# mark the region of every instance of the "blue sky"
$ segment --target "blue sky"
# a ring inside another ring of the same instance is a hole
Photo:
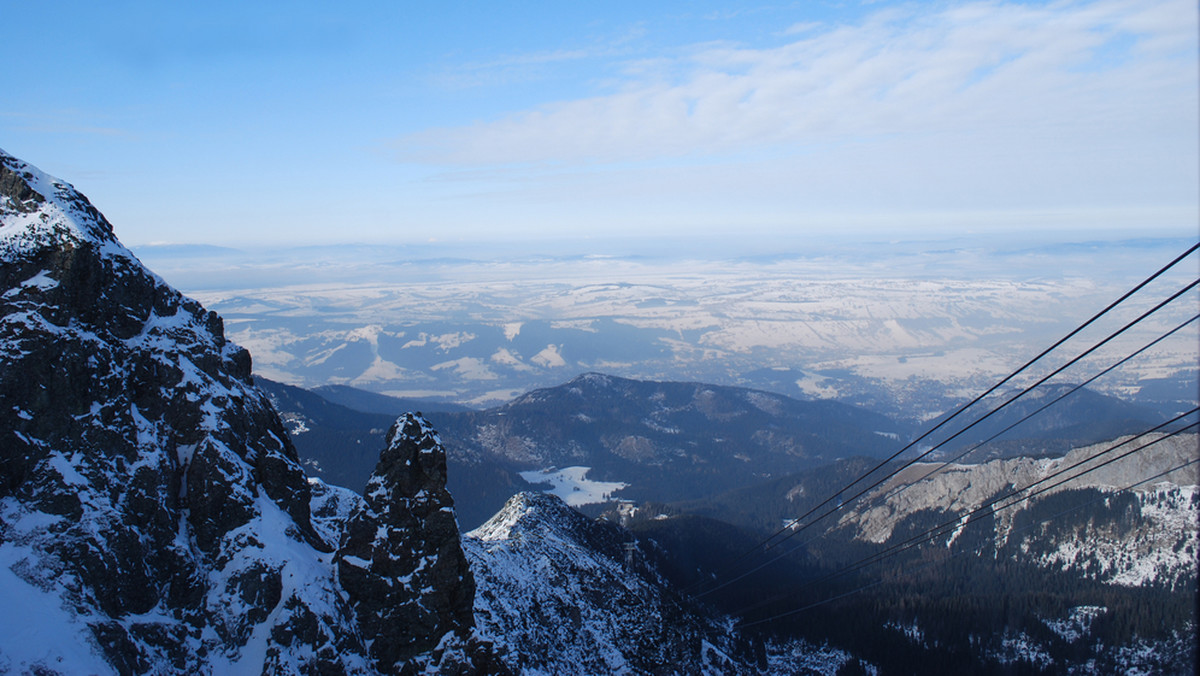
[[[832,232],[890,237],[952,232],[1075,233],[1079,236],[1163,234],[1195,236],[1200,198],[1197,9],[1193,0],[1117,0],[1078,2],[730,2],[476,3],[0,2],[9,65],[0,70],[0,147],[78,186],[110,217],[125,243],[289,244],[713,236],[796,240]]]

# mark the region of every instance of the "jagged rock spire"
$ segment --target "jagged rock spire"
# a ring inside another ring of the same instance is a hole
[[[336,557],[341,584],[349,594],[363,635],[371,637],[370,654],[382,671],[399,670],[419,655],[435,648],[448,633],[466,637],[473,626],[474,581],[461,548],[452,499],[445,487],[446,474],[445,453],[438,435],[421,415],[410,413],[399,418],[387,435],[386,447],[367,486],[363,504],[350,516],[343,544]]]

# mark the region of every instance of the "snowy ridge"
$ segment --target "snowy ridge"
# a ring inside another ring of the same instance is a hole
[[[634,540],[629,532],[609,522],[589,520],[552,494],[519,493],[487,523],[465,535],[462,542],[476,579],[476,626],[482,635],[494,642],[503,662],[515,673],[530,675],[555,674],[836,674],[852,657],[828,646],[814,646],[800,640],[758,643],[758,660],[751,640],[740,638],[729,619],[711,616],[673,593],[643,553],[648,544]]]
[[[738,673],[715,624],[706,626],[698,615],[685,622],[668,619],[682,611],[678,601],[667,595],[636,555],[630,568],[624,559],[625,532],[612,524],[593,522],[567,507],[559,498],[546,494],[522,493],[514,496],[492,520],[464,537],[464,546],[476,577],[476,617],[479,630],[495,642],[506,663],[519,674],[559,674]],[[702,651],[702,640],[711,645]]]

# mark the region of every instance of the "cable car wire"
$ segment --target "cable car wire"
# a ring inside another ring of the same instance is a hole
[[[751,622],[738,624],[737,628],[747,628],[779,619],[834,602],[841,599],[885,583],[887,581],[880,579],[835,596],[774,616]],[[1092,500],[1068,508],[1046,518],[1015,529],[1010,534],[1017,534],[1049,522],[1070,512],[1079,510],[1110,498],[1110,495],[1103,495]],[[1200,457],[1173,467],[1114,491],[1120,493],[1196,464],[1200,463]],[[925,569],[944,563],[944,559],[924,563],[901,574],[902,576],[910,575]],[[953,558],[969,553],[969,549],[950,554],[949,558]]]
[[[769,551],[849,504],[987,419],[1087,356],[1200,284],[1200,280],[1193,281],[1088,349],[949,437],[881,477],[872,484],[854,494],[851,498],[841,500],[831,509],[809,522],[797,527],[799,523],[889,463],[994,391],[1102,316],[1199,248],[1197,244],[1152,275],[1034,358],[945,419],[940,423],[825,499],[802,515],[791,520],[783,527],[742,553],[729,566],[730,570],[749,556],[759,551]],[[683,590],[687,592],[705,585],[711,581],[700,581]]]
[[[856,484],[891,462],[967,410],[994,392],[1047,355],[1075,336],[1199,249],[1200,243],[1197,243],[1139,283],[1033,358],[963,406],[954,411],[950,416],[900,449],[839,491],[833,493],[825,500],[749,549],[737,558],[732,565],[736,564],[759,549],[768,549],[772,540],[790,530],[793,525],[835,499],[843,491]]]
[[[1199,319],[1199,313],[1157,338],[1054,399],[983,441],[978,443],[956,456],[944,462],[921,477],[903,485],[889,497],[894,497],[956,462],[1005,433],[1081,389],[1097,379],[1131,360]],[[733,578],[704,591],[693,595],[698,598],[712,594],[737,582],[781,559],[794,553],[831,532],[827,529],[817,536],[808,539]]]

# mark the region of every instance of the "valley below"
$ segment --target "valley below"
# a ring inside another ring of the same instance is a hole
[[[1058,440],[1039,453],[951,463],[880,461],[902,441],[885,418],[846,407],[850,427],[872,431],[847,449],[836,443],[857,437],[830,424],[828,408],[806,419],[806,408],[821,405],[758,391],[697,384],[635,381],[590,374],[485,411],[430,413],[446,441],[450,487],[467,534],[468,550],[494,590],[486,593],[491,635],[555,648],[528,663],[555,672],[568,663],[590,663],[589,672],[644,671],[642,660],[672,644],[660,635],[653,650],[619,633],[659,611],[673,594],[733,623],[734,633],[708,626],[705,639],[736,662],[750,660],[768,673],[841,673],[844,668],[884,672],[1068,673],[1073,671],[1183,673],[1193,665],[1200,472],[1195,431],[1128,436],[1060,453]],[[337,450],[305,439],[323,420],[305,416],[305,391],[262,383],[292,429],[301,458],[315,474],[338,464]],[[530,619],[505,594],[531,595],[545,614]],[[783,432],[789,418],[810,434],[825,432],[800,443]],[[855,501],[849,489],[859,477],[882,480]],[[609,661],[590,661],[590,640],[609,647]],[[754,439],[750,447],[737,452],[722,439]],[[504,571],[493,571],[486,557],[504,552]],[[541,521],[574,523],[567,534]],[[591,594],[623,589],[615,602]],[[821,506],[835,494],[853,504]],[[1154,427],[1152,411],[1143,408],[1145,426]],[[624,405],[639,413],[630,420],[620,413]]]

